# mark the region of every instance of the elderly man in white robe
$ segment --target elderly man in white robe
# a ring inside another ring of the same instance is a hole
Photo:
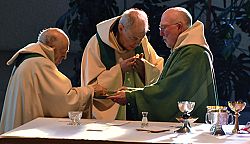
[[[132,8],[127,10],[121,15],[97,24],[97,32],[89,41],[85,48],[82,60],[82,73],[81,78],[83,86],[99,84],[110,91],[114,91],[117,90],[123,86],[130,87],[135,87],[137,88],[146,86],[156,82],[163,68],[163,58],[159,57],[151,45],[148,41],[146,34],[149,29],[147,14],[141,10]],[[93,115],[98,119],[104,119],[108,120],[119,119],[126,119],[126,111],[125,107],[121,107],[110,100],[104,99],[99,99],[95,98],[93,102]]]
[[[69,38],[61,29],[55,28],[49,28],[42,31],[41,32],[38,37],[38,42],[32,43],[21,49],[6,63],[10,65],[14,64],[14,66],[8,85],[5,97],[0,126],[0,134],[8,131],[32,120],[38,117],[67,117],[69,111],[82,111],[85,118],[91,118],[92,110],[92,98],[95,92],[99,94],[104,93],[105,89],[98,85],[82,87],[72,87],[71,82],[65,75],[58,71],[57,67],[66,56],[69,50]]]

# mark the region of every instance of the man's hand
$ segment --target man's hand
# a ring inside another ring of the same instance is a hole
[[[129,58],[125,60],[124,60],[121,62],[120,63],[121,68],[123,75],[125,72],[132,71],[135,63],[136,58],[134,57],[130,57],[132,58]]]
[[[146,60],[142,57],[144,57],[144,54],[140,53],[142,54],[136,54],[136,56],[132,57],[122,61],[121,63],[120,61],[121,71],[122,69],[123,79],[124,77],[125,72],[131,71],[134,70],[138,73],[140,77],[144,84],[145,82],[145,69],[144,60]]]
[[[107,89],[98,84],[94,84],[96,85],[93,85],[94,91],[94,95],[97,96],[102,95],[106,95],[107,91]]]
[[[125,91],[118,91],[118,92],[114,94],[111,96],[107,97],[107,99],[111,99],[112,101],[117,103],[121,105],[126,105],[127,101]]]
[[[138,73],[140,77],[143,82],[144,84],[145,82],[145,69],[144,60],[146,60],[142,57],[144,57],[144,54],[139,54],[141,55],[138,54],[134,57],[136,57],[134,64],[134,70],[138,72],[136,73]]]
[[[145,78],[145,66],[143,60],[139,58],[136,58],[134,68],[135,71],[137,71],[141,79],[144,80]]]

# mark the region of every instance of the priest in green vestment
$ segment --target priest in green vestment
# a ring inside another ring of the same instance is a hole
[[[127,90],[119,91],[113,96],[108,97],[118,103],[127,106],[127,113],[128,119],[136,120],[140,120],[142,116],[140,112],[147,111],[148,113],[148,119],[152,121],[176,121],[176,117],[183,115],[178,108],[177,103],[179,101],[192,101],[196,103],[194,109],[191,113],[191,117],[199,117],[199,121],[203,123],[207,105],[217,105],[218,101],[216,87],[214,71],[212,63],[213,57],[205,38],[204,33],[204,26],[201,21],[196,21],[192,26],[192,18],[190,14],[186,9],[179,7],[174,7],[166,10],[162,15],[159,27],[160,33],[167,47],[171,49],[171,53],[165,64],[162,74],[157,82],[140,90]]]

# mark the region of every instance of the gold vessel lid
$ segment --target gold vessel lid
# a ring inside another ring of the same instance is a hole
[[[222,112],[227,111],[227,107],[225,106],[207,106],[207,111],[221,111]]]

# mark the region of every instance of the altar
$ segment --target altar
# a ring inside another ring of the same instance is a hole
[[[121,121],[117,120],[113,121],[106,121],[91,119],[81,119],[81,125],[69,125],[70,120],[66,118],[38,118],[6,133],[0,135],[0,143],[12,144],[23,143],[59,143],[68,144],[89,143],[149,143],[225,143],[237,144],[244,143],[250,143],[250,134],[230,134],[234,126],[232,125],[223,125],[223,128],[227,135],[219,136],[215,136],[210,134],[210,129],[211,125],[200,123],[192,123],[192,132],[183,134],[174,132],[182,125],[181,123],[167,122],[149,122],[148,126],[144,128],[141,128],[141,121]]]

